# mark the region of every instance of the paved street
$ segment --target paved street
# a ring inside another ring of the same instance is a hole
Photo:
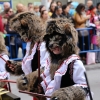
[[[100,69],[97,69],[93,70],[88,70],[87,73],[90,85],[91,89],[94,93],[94,99],[92,100],[100,100]],[[19,93],[18,92],[16,85],[17,84],[11,84],[12,89],[12,93],[16,94],[16,95],[21,97],[21,100],[32,100],[32,96],[31,98],[30,96],[25,94]],[[16,80],[17,77],[13,76],[11,76],[12,81],[13,80]]]

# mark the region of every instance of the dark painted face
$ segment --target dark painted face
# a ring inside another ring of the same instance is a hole
[[[65,37],[63,35],[59,34],[54,34],[53,36],[52,34],[48,40],[48,44],[47,44],[50,51],[54,53],[55,54],[61,54],[62,50],[62,45],[63,45],[65,41]]]

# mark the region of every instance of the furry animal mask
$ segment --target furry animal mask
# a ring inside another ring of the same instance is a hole
[[[50,52],[51,56],[51,58],[53,58],[54,60],[53,54],[50,49],[51,48],[60,47],[62,51],[61,56],[61,57],[59,55],[60,59],[62,57],[64,57],[65,58],[73,54],[78,54],[79,50],[77,46],[78,38],[78,34],[73,25],[72,26],[72,22],[71,24],[68,19],[54,19],[49,21],[46,29],[46,33],[48,33],[44,36],[44,40],[46,43],[47,50]],[[58,58],[57,56],[56,58]]]
[[[10,23],[11,29],[17,32],[18,34],[19,32],[19,34],[24,41],[28,40],[34,42],[38,42],[36,41],[41,40],[42,36],[44,36],[45,32],[45,26],[42,22],[40,18],[35,15],[33,14],[35,13],[28,12],[25,12],[18,14],[13,18],[11,19]]]

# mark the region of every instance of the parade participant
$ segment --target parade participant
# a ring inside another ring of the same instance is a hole
[[[46,28],[44,24],[42,23],[41,19],[34,14],[35,13],[29,12],[24,12],[19,14],[18,14],[13,18],[12,18],[10,22],[11,28],[13,30],[18,33],[19,33],[19,34],[23,40],[27,43],[26,48],[26,53],[25,57],[24,57],[22,62],[15,62],[7,61],[10,63],[10,67],[7,63],[6,66],[6,70],[11,73],[15,75],[19,75],[24,74],[26,75],[31,73],[36,70],[37,70],[38,66],[38,59],[40,58],[40,67],[42,68],[46,66],[45,63],[46,65],[45,61],[46,63],[49,54],[46,52],[45,43],[41,41],[43,36],[44,36],[45,32],[45,28]],[[39,58],[38,55],[38,48],[40,48],[40,56]]]
[[[87,88],[86,80],[84,75],[85,69],[84,65],[83,64],[78,55],[79,51],[78,47],[77,46],[78,38],[78,34],[73,25],[66,19],[52,19],[48,24],[46,29],[46,33],[48,33],[44,36],[44,40],[46,43],[46,47],[49,53],[49,59],[48,63],[40,77],[41,79],[38,78],[38,71],[36,71],[28,75],[26,75],[25,79],[27,79],[27,84],[23,84],[24,82],[22,75],[17,81],[19,90],[20,89],[29,91],[43,94],[43,93],[48,96],[51,96],[51,99],[52,100],[85,100],[87,93],[88,93]],[[39,96],[38,98],[40,100],[42,100]],[[45,98],[48,100],[50,99],[50,98]],[[46,99],[42,99],[44,100]]]
[[[8,53],[7,49],[6,48],[4,39],[3,34],[4,33],[0,33],[0,79],[6,79],[10,78],[10,75],[7,71],[6,73],[5,65],[6,63],[2,58],[6,59],[4,60],[9,60]],[[3,82],[0,82],[0,87],[7,89],[8,89],[7,83]]]

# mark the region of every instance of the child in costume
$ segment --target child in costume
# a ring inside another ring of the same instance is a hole
[[[19,34],[23,40],[27,43],[26,48],[26,53],[25,57],[24,57],[22,62],[15,62],[7,61],[13,66],[8,66],[10,65],[6,64],[6,70],[11,73],[15,75],[20,75],[24,74],[26,75],[31,73],[37,70],[38,66],[38,62],[40,57],[40,60],[40,67],[42,68],[46,66],[47,65],[45,65],[48,58],[48,52],[47,52],[45,47],[45,43],[41,41],[43,36],[44,36],[46,27],[45,26],[42,22],[40,18],[35,15],[34,13],[30,12],[24,12],[22,13],[21,13],[17,15],[13,18],[11,19],[10,23],[11,29],[18,33],[19,33]],[[38,52],[38,48],[40,48],[40,56],[39,58]]]
[[[48,96],[51,96],[51,99],[49,98],[43,98],[37,97],[38,99],[39,100],[85,100],[88,93],[88,91],[85,76],[84,77],[85,68],[79,56],[78,57],[79,50],[77,46],[78,38],[78,34],[73,25],[66,19],[53,19],[49,21],[46,29],[46,33],[48,33],[44,36],[44,40],[46,43],[46,47],[49,53],[49,59],[47,63],[48,63],[43,72],[43,74],[41,71],[41,75],[39,79],[38,76],[38,71],[36,71],[30,74],[26,75],[27,82],[28,83],[23,85],[23,78],[21,77],[17,80],[17,84],[19,89],[25,90],[38,93],[44,94]]]
[[[9,60],[8,53],[6,46],[5,46],[5,41],[4,41],[3,33],[0,33],[0,56],[2,56],[0,57],[0,79],[7,79],[10,78],[10,74],[6,71],[6,69],[5,69],[5,64],[7,63],[3,59],[5,59],[5,60]],[[5,88],[5,89],[8,89],[7,83],[4,82],[0,82],[0,87]],[[1,57],[3,57],[1,58]],[[2,59],[2,58],[4,58]]]

